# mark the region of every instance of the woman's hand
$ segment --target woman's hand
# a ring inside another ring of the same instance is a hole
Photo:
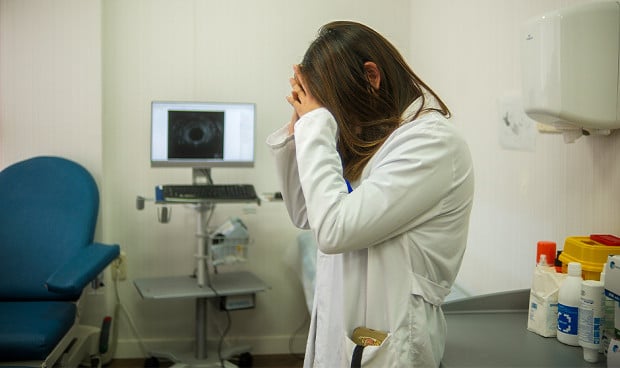
[[[292,119],[289,129],[289,133],[293,132],[294,123],[303,115],[313,110],[321,107],[320,103],[316,100],[312,94],[308,91],[299,65],[294,65],[293,69],[294,71],[294,77],[289,80],[292,89],[290,95],[286,97],[287,100],[295,110]]]

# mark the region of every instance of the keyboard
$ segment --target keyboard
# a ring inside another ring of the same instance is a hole
[[[237,202],[258,201],[258,197],[252,184],[223,184],[211,185],[162,185],[163,197],[165,201],[182,201],[186,202],[201,201],[226,202]]]

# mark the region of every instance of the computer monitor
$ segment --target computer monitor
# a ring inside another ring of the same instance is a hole
[[[153,101],[151,108],[151,167],[187,167],[197,169],[208,169],[216,167],[253,167],[254,163],[255,119],[255,104],[251,103],[178,102],[169,102]]]

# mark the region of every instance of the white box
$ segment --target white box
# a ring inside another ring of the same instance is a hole
[[[620,255],[608,256],[608,260],[604,267],[605,267],[605,295],[615,300],[616,301],[620,301]]]

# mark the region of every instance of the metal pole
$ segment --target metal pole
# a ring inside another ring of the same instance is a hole
[[[203,204],[197,204],[197,224],[196,233],[197,247],[196,252],[197,272],[196,276],[197,278],[197,282],[199,287],[203,287],[205,284],[206,262],[205,253],[205,236],[206,236],[203,223],[204,219],[204,215],[206,211],[206,206]]]
[[[207,358],[207,351],[206,342],[207,338],[206,329],[207,305],[207,298],[196,298],[196,319],[195,356],[197,360],[202,360]]]

